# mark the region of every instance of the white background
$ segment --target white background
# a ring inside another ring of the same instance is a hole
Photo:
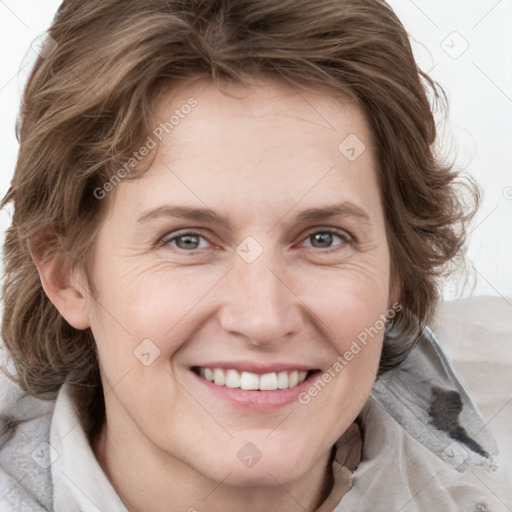
[[[448,94],[450,105],[448,121],[442,130],[444,151],[451,149],[451,155],[456,157],[457,165],[475,177],[483,190],[484,201],[473,225],[467,252],[474,266],[476,282],[473,295],[487,294],[502,296],[512,305],[512,0],[391,0],[390,3],[410,34],[416,57],[421,67],[440,83]],[[18,145],[14,133],[14,126],[23,85],[36,54],[30,47],[32,41],[48,27],[60,1],[53,0],[0,0],[0,149],[1,153],[0,194],[2,198],[8,188],[15,164]],[[3,233],[9,222],[9,215],[6,211],[0,213],[0,233]],[[454,287],[448,283],[444,292],[447,297],[454,295]],[[467,287],[462,293],[466,296],[472,292]]]

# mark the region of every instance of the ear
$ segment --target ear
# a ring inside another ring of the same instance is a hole
[[[84,330],[90,327],[90,320],[86,301],[87,288],[83,287],[79,281],[78,272],[74,272],[68,269],[67,261],[60,249],[55,247],[55,243],[50,245],[47,241],[42,241],[44,236],[30,242],[30,253],[38,271],[43,288],[47,296],[63,317],[71,326],[79,330]]]

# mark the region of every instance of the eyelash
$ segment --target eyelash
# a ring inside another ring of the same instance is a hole
[[[322,253],[328,253],[340,250],[340,246],[346,244],[353,245],[355,239],[345,231],[332,228],[320,228],[309,232],[303,239],[303,241],[307,240],[315,234],[329,234],[338,236],[343,242],[334,248],[330,247],[324,249],[318,248]],[[157,242],[157,248],[163,247],[180,238],[190,235],[202,238],[207,241],[207,239],[203,234],[193,231],[185,231],[181,233],[170,237],[166,235]],[[200,248],[188,250],[181,249],[178,247],[173,247],[181,252],[185,252],[194,253],[203,249]],[[313,249],[315,248],[311,246],[307,246]]]

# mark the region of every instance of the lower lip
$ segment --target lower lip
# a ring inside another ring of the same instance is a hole
[[[235,406],[256,410],[265,411],[278,409],[294,403],[298,402],[298,396],[308,388],[309,388],[320,372],[316,371],[311,373],[303,382],[292,388],[273,390],[274,391],[244,390],[240,388],[230,388],[226,386],[219,386],[199,376],[191,370],[192,375],[210,392],[214,395],[229,402]]]

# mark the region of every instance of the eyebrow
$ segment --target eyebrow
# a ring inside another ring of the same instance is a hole
[[[230,222],[228,218],[217,214],[212,209],[183,206],[174,206],[166,205],[150,210],[145,211],[136,219],[138,224],[144,223],[152,219],[166,217],[174,217],[214,225],[226,225],[230,230]],[[329,205],[324,207],[307,209],[298,214],[295,218],[295,222],[314,221],[324,220],[335,216],[354,217],[363,223],[370,224],[370,217],[367,212],[352,202],[347,201],[339,204]]]

